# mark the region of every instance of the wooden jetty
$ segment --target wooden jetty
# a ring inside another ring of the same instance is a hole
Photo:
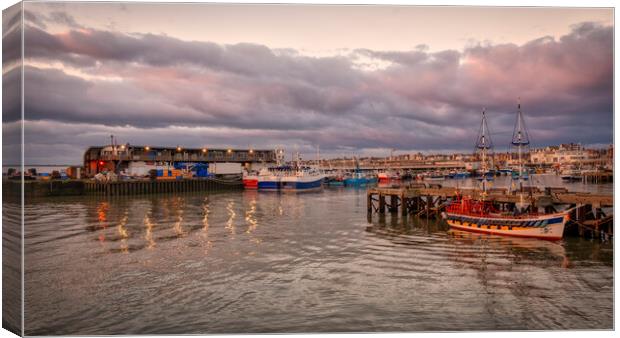
[[[376,188],[367,190],[367,210],[370,217],[374,213],[381,215],[388,213],[395,215],[399,214],[403,216],[438,217],[457,196],[467,196],[475,199],[480,197],[480,190],[446,187],[438,185],[427,185],[415,184],[407,187],[391,188]],[[531,204],[526,211],[536,211],[555,212],[559,206],[568,206],[571,210],[571,223],[577,226],[577,232],[583,236],[589,233],[593,238],[602,234],[610,237],[613,233],[613,215],[608,215],[601,209],[613,207],[613,195],[607,195],[576,192],[570,192],[564,188],[547,188],[543,190],[531,188],[526,190],[524,198]],[[508,211],[514,210],[515,204],[521,201],[521,196],[514,192],[510,193],[505,189],[490,189],[485,199],[493,202],[499,210]]]

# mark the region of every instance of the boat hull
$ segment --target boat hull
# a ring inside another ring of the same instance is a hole
[[[377,183],[377,182],[376,178],[348,178],[344,180],[344,185],[347,186],[364,186],[370,184]]]
[[[300,179],[294,178],[288,179],[284,179],[279,183],[281,183],[280,187],[281,191],[285,192],[290,191],[305,191],[320,190],[323,186],[323,178],[322,178],[307,180],[309,179]]]
[[[245,189],[258,189],[258,177],[254,176],[248,176],[243,178],[243,184]]]
[[[528,218],[518,218],[520,219],[511,218],[481,217],[451,213],[446,213],[446,222],[454,229],[465,231],[506,236],[529,238],[535,238],[549,240],[562,240],[564,229],[568,217],[563,214],[554,214]]]
[[[279,191],[281,186],[281,181],[279,177],[272,176],[270,177],[262,177],[258,179],[257,186],[258,190],[265,191]]]

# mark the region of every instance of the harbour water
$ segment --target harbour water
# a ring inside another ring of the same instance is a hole
[[[25,255],[25,315],[26,335],[290,332],[333,332],[493,330],[613,329],[613,243],[569,237],[557,243],[538,240],[516,239],[453,232],[441,221],[386,216],[367,219],[365,189],[328,188],[321,192],[288,194],[248,191],[227,193],[138,196],[107,199],[100,197],[69,197],[39,200],[26,206]],[[607,191],[612,185],[586,187],[581,190]]]

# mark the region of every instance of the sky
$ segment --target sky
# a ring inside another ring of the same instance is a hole
[[[284,5],[57,3],[26,3],[24,7],[25,162],[31,164],[79,163],[87,146],[106,144],[113,133],[121,143],[157,146],[268,148],[283,146],[290,152],[297,148],[306,158],[315,156],[317,146],[322,156],[386,156],[393,153],[472,151],[482,112],[486,108],[491,135],[498,151],[508,149],[520,100],[534,147],[573,142],[591,145],[613,144],[613,9],[553,8]],[[19,75],[18,63],[4,60],[4,79]],[[3,26],[3,40],[11,40],[11,26]],[[17,119],[4,118],[5,124],[18,124]]]

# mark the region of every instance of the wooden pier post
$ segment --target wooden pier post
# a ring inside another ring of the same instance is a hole
[[[385,214],[385,195],[381,193],[380,192],[378,196],[379,198],[379,213],[381,214]]]
[[[398,212],[398,196],[396,195],[391,195],[390,198],[390,208],[389,208],[391,213],[394,214]]]

